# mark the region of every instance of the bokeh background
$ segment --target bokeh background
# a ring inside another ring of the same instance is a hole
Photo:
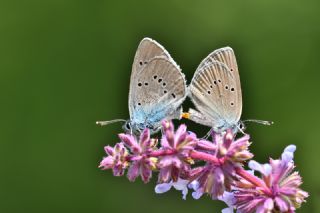
[[[113,177],[110,171],[100,171],[97,167],[104,154],[103,145],[118,143],[117,135],[121,130],[120,123],[103,128],[96,126],[94,121],[102,119],[128,118],[127,100],[132,61],[139,41],[146,36],[156,39],[167,49],[182,68],[189,82],[199,62],[212,50],[228,45],[234,48],[239,63],[244,102],[242,119],[252,118],[272,120],[276,123],[271,127],[249,124],[247,131],[252,137],[252,150],[257,161],[266,162],[269,157],[277,158],[287,144],[297,144],[295,161],[304,181],[302,188],[310,192],[310,197],[298,212],[320,212],[320,141],[318,137],[320,112],[320,79],[319,62],[320,32],[319,1],[280,1],[276,0],[262,1],[247,0],[243,1],[232,0],[228,1],[205,0],[195,1],[160,1],[52,0],[0,0],[0,92],[1,96],[0,149],[0,212],[8,213],[67,212],[87,213],[118,212],[164,212],[205,213],[220,212],[224,204],[205,197],[198,201],[189,198],[183,201],[179,192],[175,190],[161,196],[154,193],[155,180],[146,185],[139,180],[132,184],[124,177]],[[207,131],[191,122],[185,121],[199,136]]]

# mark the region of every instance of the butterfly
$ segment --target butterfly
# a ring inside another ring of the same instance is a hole
[[[219,133],[231,128],[233,132],[242,131],[244,124],[240,120],[242,109],[242,96],[239,73],[235,55],[233,49],[229,47],[225,47],[216,50],[209,54],[199,65],[195,72],[192,80],[188,88],[189,90],[189,95],[197,110],[191,108],[187,114],[186,112],[183,116],[200,124],[211,127],[215,132]],[[272,123],[268,121],[248,120],[246,121],[253,121],[267,125]]]
[[[162,119],[181,119],[182,109],[181,105],[187,96],[187,91],[185,77],[180,68],[165,49],[164,47],[154,40],[149,38],[144,38],[140,43],[137,49],[134,59],[130,81],[129,100],[129,109],[130,119],[125,122],[124,129],[132,133],[139,134],[143,129],[147,128],[151,129],[151,133],[155,133],[160,129]],[[120,119],[109,121],[98,121],[97,124],[104,125],[119,121],[125,121]]]

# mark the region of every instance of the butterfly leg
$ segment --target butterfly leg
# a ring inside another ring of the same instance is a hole
[[[206,140],[210,137],[212,132],[212,128],[210,128],[210,129],[206,134],[205,136],[200,139],[202,139]]]
[[[133,135],[133,131],[131,125],[132,124],[128,124],[130,125],[130,134]]]

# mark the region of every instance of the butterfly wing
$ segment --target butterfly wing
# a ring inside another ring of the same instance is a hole
[[[160,123],[164,118],[171,119],[175,118],[179,114],[178,109],[186,97],[186,85],[184,77],[176,63],[166,57],[161,56],[159,57],[155,57],[146,63],[144,67],[134,77],[131,82],[130,106],[132,107],[131,121],[135,124],[141,126],[146,125],[150,125],[156,128],[160,126]]]
[[[218,61],[226,65],[233,74],[234,77],[236,82],[237,101],[239,105],[237,106],[241,108],[237,108],[237,116],[240,120],[240,118],[242,111],[242,94],[241,90],[240,77],[237,63],[234,51],[231,47],[224,47],[219,49],[218,49],[209,54],[200,64],[197,69],[196,72],[200,70],[205,66],[215,61]]]
[[[192,80],[189,88],[190,92],[190,96],[197,109],[200,111],[199,118],[201,114],[205,119],[202,123],[202,119],[193,119],[192,112],[190,119],[207,126],[209,121],[211,122],[211,126],[215,129],[228,128],[237,123],[240,118],[241,111],[239,93],[237,85],[237,80],[233,73],[225,64],[218,61],[213,60],[208,63],[200,67],[196,72]]]
[[[163,57],[169,60],[174,62],[170,55],[169,54],[165,49],[164,47],[154,40],[150,38],[145,38],[143,39],[142,39],[137,49],[132,67],[132,71],[130,80],[129,101],[129,109],[130,117],[132,116],[133,110],[132,99],[132,95],[133,87],[135,87],[132,83],[134,79],[136,79],[138,74],[147,64],[150,60],[156,57]]]

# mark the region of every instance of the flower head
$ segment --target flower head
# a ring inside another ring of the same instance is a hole
[[[160,169],[159,178],[159,182],[163,183],[164,182],[168,182],[172,179],[174,182],[178,180],[178,177],[182,176],[187,173],[190,169],[190,165],[191,161],[189,154],[191,150],[193,150],[197,143],[197,139],[195,134],[187,132],[185,125],[180,125],[176,132],[174,131],[173,122],[163,121],[162,124],[163,135],[161,141],[162,151],[166,151],[171,154],[160,157],[158,167]]]
[[[151,157],[150,158],[149,154],[156,149],[157,140],[150,138],[150,130],[146,128],[140,135],[139,141],[137,141],[136,137],[132,135],[128,134],[119,134],[119,137],[124,144],[130,149],[131,153],[130,158],[131,164],[128,171],[127,176],[130,181],[133,181],[140,175],[142,179],[145,183],[149,182],[152,175],[152,171],[156,166],[157,158]]]
[[[234,194],[236,200],[235,202],[235,206],[241,213],[251,213],[256,212],[267,213],[276,212],[293,213],[296,209],[300,207],[301,203],[305,202],[305,198],[308,197],[308,193],[299,188],[302,183],[301,177],[297,172],[293,172],[294,167],[293,158],[293,154],[296,148],[294,145],[289,145],[284,151],[280,159],[276,160],[270,159],[270,163],[262,165],[252,160],[249,164],[250,168],[261,173],[262,178],[258,179],[262,184],[257,185],[244,180],[239,181],[236,186],[236,190]]]
[[[123,143],[118,143],[113,147],[109,146],[105,146],[104,149],[108,156],[103,158],[103,159],[100,163],[99,168],[101,168],[104,170],[109,169],[113,169],[113,174],[116,176],[121,176],[124,174],[124,170],[127,168],[128,164],[128,162],[126,158],[128,156],[128,152]]]
[[[249,141],[249,137],[250,136],[246,135],[241,138],[234,140],[234,136],[229,129],[224,135],[216,134],[213,135],[213,142],[205,141],[200,141],[198,145],[198,150],[206,150],[208,154],[215,157],[217,162],[208,162],[202,169],[198,171],[198,175],[194,175],[196,176],[195,180],[198,184],[194,184],[192,188],[196,191],[193,194],[196,199],[200,198],[203,193],[208,193],[213,199],[217,199],[220,196],[226,191],[230,191],[232,183],[235,179],[236,175],[235,169],[242,166],[243,162],[253,157],[253,155],[248,151]]]

